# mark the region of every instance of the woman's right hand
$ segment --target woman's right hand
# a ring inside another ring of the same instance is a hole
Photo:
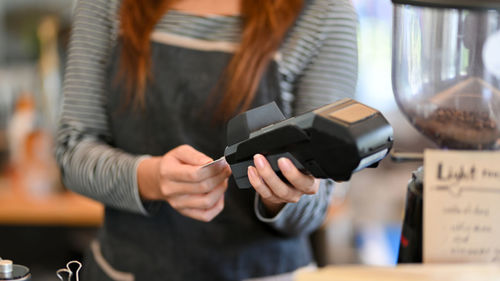
[[[229,165],[224,161],[222,161],[210,166],[204,167],[202,166],[214,160],[188,145],[182,145],[171,150],[163,156],[147,158],[140,162],[138,168],[137,172],[139,191],[142,198],[148,200],[164,200],[180,213],[188,217],[198,220],[207,222],[210,221],[221,212],[224,206],[224,194],[227,188],[228,177],[230,176],[231,172]]]

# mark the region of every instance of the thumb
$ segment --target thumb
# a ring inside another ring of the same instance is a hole
[[[181,162],[185,164],[197,166],[206,164],[213,161],[213,159],[204,154],[199,151],[188,145],[182,145],[174,149],[175,154],[176,158],[180,160]]]

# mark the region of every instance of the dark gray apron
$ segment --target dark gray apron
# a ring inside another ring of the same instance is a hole
[[[171,280],[238,280],[287,272],[310,263],[312,259],[307,237],[285,237],[257,219],[254,213],[255,190],[238,190],[231,179],[225,198],[225,208],[214,220],[208,223],[197,221],[183,216],[164,202],[145,202],[145,206],[152,214],[148,217],[106,207],[105,220],[99,235],[103,258],[116,270],[132,273],[138,281]],[[179,145],[188,144],[215,159],[223,155],[225,144],[225,123],[212,124],[210,111],[205,112],[207,99],[232,55],[228,53],[199,51],[152,42],[152,71],[154,79],[147,87],[145,111],[134,111],[123,107],[123,94],[119,87],[111,86],[107,98],[107,111],[113,139],[112,145],[132,154],[162,155]],[[261,80],[253,106],[279,100],[280,92],[277,65],[273,62]],[[89,255],[83,280],[110,280]],[[113,78],[117,71],[117,55],[113,55],[109,75]]]

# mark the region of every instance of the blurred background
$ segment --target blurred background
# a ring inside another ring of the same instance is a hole
[[[72,259],[81,259],[86,246],[93,237],[102,220],[102,205],[66,191],[60,182],[58,171],[52,154],[55,127],[61,103],[62,80],[70,28],[70,19],[75,0],[1,0],[0,5],[0,257],[12,259],[16,263],[30,267],[36,280],[55,280],[55,270],[63,266]],[[407,183],[413,170],[420,166],[421,162],[394,162],[388,157],[375,169],[366,169],[352,176],[352,180],[338,185],[335,191],[334,201],[324,225],[313,237],[319,264],[350,264],[395,265],[397,258],[399,239],[404,210]],[[434,146],[414,130],[399,111],[393,96],[391,82],[391,31],[392,5],[390,0],[352,0],[359,15],[359,78],[356,99],[383,112],[395,129],[395,149],[399,151],[421,152],[424,148]]]
[[[83,250],[93,236],[102,219],[102,206],[95,202],[65,191],[59,179],[59,174],[53,154],[54,132],[61,102],[61,85],[70,30],[70,23],[74,2],[70,0],[1,0],[0,5],[0,256],[31,268],[34,280],[58,280],[54,272],[72,259],[81,259]]]

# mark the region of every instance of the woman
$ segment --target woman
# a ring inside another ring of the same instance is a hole
[[[58,136],[57,155],[66,187],[106,204],[105,221],[85,263],[85,280],[240,280],[288,273],[313,262],[307,236],[320,225],[328,206],[332,185],[329,180],[319,180],[299,172],[288,159],[279,159],[279,165],[289,184],[280,181],[262,155],[254,156],[255,167],[249,167],[248,174],[253,190],[238,190],[230,176],[230,167],[224,162],[206,167],[202,166],[223,155],[225,144],[225,122],[239,112],[275,100],[287,115],[296,114],[353,94],[356,82],[357,62],[355,14],[348,0],[149,0],[80,0],[76,8],[64,88],[64,103]]]

